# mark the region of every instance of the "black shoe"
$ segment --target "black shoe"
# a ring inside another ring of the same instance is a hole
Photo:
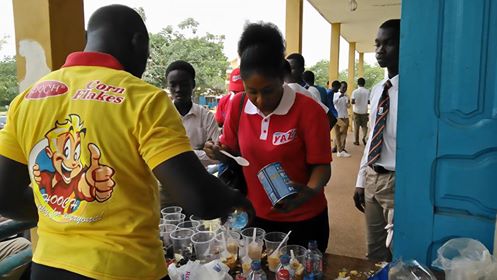
[[[354,142],[353,144],[357,146],[359,145],[359,142]]]
[[[337,152],[337,148],[335,146],[332,150],[332,153],[336,153]]]
[[[365,146],[366,146],[367,142],[365,138],[363,138],[362,141]]]

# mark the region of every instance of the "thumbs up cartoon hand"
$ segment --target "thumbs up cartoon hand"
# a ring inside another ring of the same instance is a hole
[[[86,181],[90,186],[91,194],[97,201],[101,202],[105,201],[111,197],[112,193],[115,183],[112,179],[112,177],[115,173],[113,169],[108,166],[100,164],[101,153],[98,147],[95,144],[91,143],[88,146],[90,154],[90,158],[91,162],[89,167],[85,174]]]

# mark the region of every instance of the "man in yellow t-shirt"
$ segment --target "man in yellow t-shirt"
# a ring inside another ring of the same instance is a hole
[[[87,43],[84,51],[70,54],[62,68],[49,74],[15,98],[9,109],[7,125],[0,132],[0,215],[21,220],[38,220],[38,242],[33,258],[32,279],[159,279],[167,274],[158,230],[159,214],[159,191],[156,177],[170,192],[174,198],[186,211],[205,218],[227,216],[234,208],[242,208],[252,213],[252,206],[241,194],[228,188],[215,178],[207,173],[193,152],[176,109],[163,91],[141,80],[148,55],[148,33],[140,16],[132,9],[117,4],[98,9],[88,22]]]

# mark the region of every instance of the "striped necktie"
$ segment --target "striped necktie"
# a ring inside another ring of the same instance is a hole
[[[374,126],[373,135],[370,145],[368,156],[368,165],[371,166],[379,159],[381,155],[381,151],[383,143],[383,133],[385,129],[386,125],[387,116],[389,111],[390,103],[390,99],[388,91],[392,86],[391,82],[388,80],[383,84],[384,88],[382,94],[378,103],[376,115],[376,121]]]

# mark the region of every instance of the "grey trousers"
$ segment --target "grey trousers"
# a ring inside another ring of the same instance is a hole
[[[16,238],[3,241],[0,241],[0,261],[10,256],[14,255],[23,250],[30,247],[31,245],[30,241],[24,238],[20,237]]]
[[[368,259],[378,261],[389,261],[391,257],[391,252],[386,246],[387,231],[385,229],[388,222],[389,213],[393,216],[394,203],[395,179],[395,172],[380,174],[376,173],[372,168],[368,167],[366,172],[365,195],[365,214],[367,229]],[[393,220],[393,217],[389,218]]]

